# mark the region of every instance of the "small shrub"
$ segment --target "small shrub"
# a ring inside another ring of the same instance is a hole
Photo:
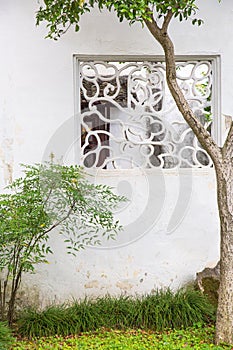
[[[1,350],[5,350],[9,349],[14,342],[16,340],[13,337],[10,329],[5,323],[1,322],[0,323],[0,348]]]
[[[32,165],[24,167],[24,173],[22,177],[15,180],[8,188],[8,193],[0,194],[0,274],[3,281],[0,285],[0,320],[7,319],[10,326],[14,318],[16,298],[24,273],[33,273],[37,264],[47,262],[47,255],[52,252],[49,242],[50,232],[59,226],[68,254],[74,254],[89,245],[101,244],[100,237],[113,238],[122,228],[114,218],[112,211],[118,203],[126,198],[115,195],[108,186],[91,184],[85,180],[84,173],[79,166],[68,166],[50,163]]]
[[[18,333],[29,338],[36,337],[58,335],[66,336],[72,334],[80,334],[81,332],[94,331],[103,327],[110,329],[150,329],[160,331],[168,328],[173,329],[187,328],[197,323],[209,323],[214,320],[215,314],[215,310],[206,298],[199,292],[190,289],[186,290],[181,289],[174,294],[169,289],[158,291],[151,295],[135,298],[123,296],[116,298],[108,296],[92,301],[86,298],[82,301],[76,301],[70,306],[63,305],[59,306],[51,306],[41,312],[31,309],[25,311],[18,320]]]

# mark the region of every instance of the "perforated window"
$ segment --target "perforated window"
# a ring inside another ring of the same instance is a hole
[[[161,57],[138,58],[98,57],[89,58],[75,56],[76,76],[76,113],[78,120],[76,124],[80,135],[79,141],[80,165],[89,168],[96,167],[106,169],[124,169],[137,167],[154,168],[196,167],[200,168],[212,166],[212,162],[206,152],[201,147],[178,110],[168,89],[165,77],[166,70],[164,62]],[[185,58],[179,57],[176,64],[177,80],[192,109],[201,122],[220,144],[219,99],[219,83],[217,77],[218,57],[207,57],[199,58],[195,57]]]

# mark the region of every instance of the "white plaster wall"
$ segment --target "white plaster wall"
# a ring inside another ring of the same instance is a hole
[[[39,301],[41,306],[53,301],[60,302],[72,298],[81,298],[85,295],[93,297],[109,293],[115,295],[125,294],[132,295],[143,293],[148,293],[156,289],[168,286],[175,289],[190,281],[195,277],[195,273],[208,265],[214,265],[218,255],[218,219],[216,214],[215,197],[215,181],[212,171],[199,172],[183,169],[180,174],[167,171],[163,173],[147,170],[146,172],[124,171],[108,175],[101,172],[95,180],[101,182],[121,187],[120,190],[127,190],[130,201],[117,214],[125,226],[125,230],[118,237],[116,241],[103,242],[102,246],[89,248],[81,252],[74,258],[66,255],[64,245],[55,231],[50,239],[55,253],[48,257],[49,264],[40,268],[36,275],[31,275],[27,282],[32,290],[38,290],[38,280],[40,292]],[[178,200],[181,186],[184,190],[179,207],[180,211],[176,212],[177,223],[172,225],[172,219]],[[186,206],[182,208],[184,201]]]
[[[133,196],[129,206],[118,213],[123,223],[129,228],[124,238],[120,237],[118,246],[99,249],[88,249],[80,253],[74,260],[65,255],[55,233],[52,239],[55,253],[50,259],[50,264],[40,268],[38,274],[29,278],[30,285],[41,290],[41,300],[65,299],[71,296],[97,295],[108,292],[115,293],[128,292],[133,293],[148,292],[157,287],[170,285],[176,287],[194,277],[195,272],[218,258],[218,222],[215,193],[215,184],[213,172],[199,170],[192,174],[162,173],[154,171],[135,175],[124,171],[109,175],[97,173],[96,182],[104,182],[117,187],[120,183]],[[127,23],[119,24],[114,14],[94,12],[82,18],[80,33],[69,32],[57,42],[44,39],[46,32],[45,24],[35,28],[35,12],[38,7],[37,0],[2,0],[0,6],[0,45],[1,49],[0,62],[0,165],[1,187],[19,174],[19,163],[32,163],[41,161],[47,145],[59,127],[62,135],[63,124],[73,116],[74,110],[73,91],[73,54],[135,54],[159,55],[163,52],[146,29],[137,24],[129,27]],[[222,63],[222,113],[233,115],[232,55],[233,51],[233,26],[233,3],[229,0],[225,0],[220,4],[215,0],[198,1],[200,8],[200,16],[206,21],[202,27],[194,27],[189,23],[172,23],[171,34],[175,41],[176,53],[180,55],[197,54],[220,54]],[[185,212],[184,218],[178,222],[175,230],[168,234],[167,228],[178,200],[181,204],[180,208]],[[190,180],[192,185],[190,202],[186,205],[187,198],[178,195],[190,192]],[[151,222],[154,207],[157,214],[161,211],[156,220]],[[72,154],[66,154],[66,160],[72,159]],[[162,183],[161,187],[156,186],[158,179]],[[64,141],[61,137],[61,153]],[[138,239],[132,243],[135,233]],[[147,203],[152,203],[147,211]],[[67,138],[71,143],[72,135]],[[148,220],[150,224],[147,231]]]
[[[34,162],[40,160],[45,147],[56,128],[73,115],[73,71],[72,54],[162,54],[160,47],[153,39],[146,28],[142,29],[139,23],[129,27],[127,22],[120,24],[113,14],[94,12],[90,15],[86,14],[81,20],[81,29],[79,33],[69,32],[57,42],[44,39],[46,32],[45,24],[35,28],[35,12],[38,7],[37,1],[25,0],[22,7],[21,0],[2,0],[0,10],[0,26],[2,54],[0,58],[0,73],[1,79],[0,96],[1,100],[0,109],[1,123],[14,140],[14,162]],[[206,20],[202,27],[194,27],[189,23],[174,23],[171,27],[171,34],[174,39],[177,54],[221,54],[222,64],[222,110],[224,114],[232,114],[233,107],[231,78],[233,68],[231,62],[233,43],[229,40],[233,31],[231,24],[233,15],[233,5],[230,0],[226,0],[220,4],[215,0],[200,1],[200,15]]]

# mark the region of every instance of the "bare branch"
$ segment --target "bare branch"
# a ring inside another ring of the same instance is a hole
[[[170,11],[169,10],[167,14],[164,18],[164,21],[162,27],[162,31],[165,33],[167,33],[167,30],[171,20],[173,16],[173,14],[171,10]]]

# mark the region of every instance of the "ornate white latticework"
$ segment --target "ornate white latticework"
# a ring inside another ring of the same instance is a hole
[[[85,167],[98,167],[106,169],[143,167],[148,168],[158,167],[163,168],[188,167],[211,167],[212,163],[207,153],[202,149],[193,133],[180,114],[172,98],[167,86],[165,76],[165,62],[119,62],[87,61],[80,63],[79,69],[80,75],[81,147],[81,164]],[[212,86],[212,66],[211,61],[189,61],[177,63],[177,80],[194,113],[211,133],[212,124],[211,115],[212,108],[211,104]]]

